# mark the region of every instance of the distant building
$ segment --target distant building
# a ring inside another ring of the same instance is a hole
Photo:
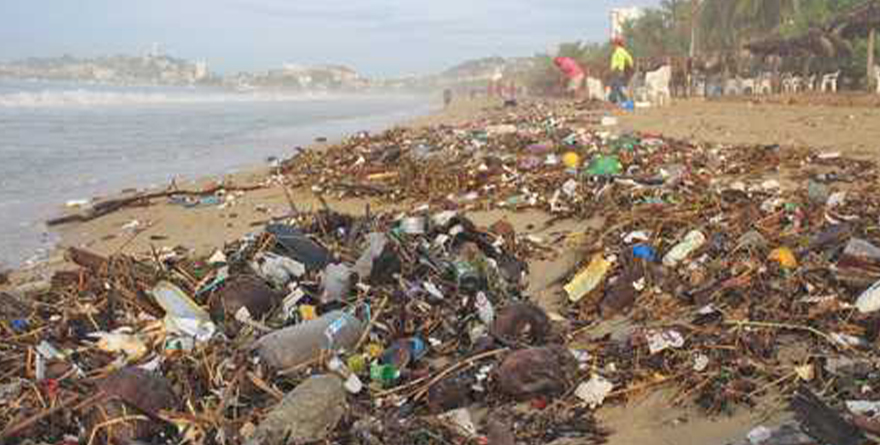
[[[206,61],[202,60],[195,63],[195,71],[194,78],[195,76],[195,81],[199,81],[206,80],[209,76],[208,66]]]
[[[160,58],[165,56],[164,50],[161,44],[157,42],[153,42],[147,57],[152,58]]]
[[[644,10],[639,7],[627,7],[623,8],[613,8],[610,13],[611,23],[611,38],[612,40],[618,37],[623,37],[624,27],[627,22],[640,19],[644,14]]]

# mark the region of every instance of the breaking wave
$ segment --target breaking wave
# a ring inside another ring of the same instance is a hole
[[[280,102],[337,99],[345,99],[345,95],[323,93],[251,92],[247,93],[225,92],[126,92],[98,91],[82,89],[72,89],[70,90],[49,90],[0,94],[0,107],[13,108],[42,108],[53,107],[141,105],[222,103],[235,102]]]

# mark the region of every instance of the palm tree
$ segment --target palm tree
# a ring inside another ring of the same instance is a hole
[[[792,18],[796,10],[801,9],[798,0],[734,0],[735,5],[735,9],[734,13],[736,18],[750,33],[761,34],[774,31],[788,19]]]

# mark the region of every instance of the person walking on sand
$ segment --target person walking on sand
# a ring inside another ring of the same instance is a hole
[[[628,72],[633,68],[634,62],[632,57],[626,49],[622,38],[618,37],[613,40],[614,50],[611,59],[611,90],[610,101],[618,104],[628,100],[623,89],[627,82]]]
[[[453,98],[453,93],[451,89],[447,88],[448,89],[445,89],[443,93],[444,107],[447,108],[451,105]]]
[[[566,91],[574,97],[578,97],[583,89],[583,87],[586,75],[583,69],[575,60],[569,57],[556,57],[553,62],[561,72],[565,75],[567,82]]]

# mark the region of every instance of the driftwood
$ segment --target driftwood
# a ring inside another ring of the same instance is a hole
[[[114,199],[99,202],[89,209],[82,212],[51,219],[45,223],[51,227],[76,222],[84,222],[96,219],[124,208],[141,205],[143,206],[148,205],[150,200],[160,198],[167,198],[173,196],[204,196],[213,194],[221,190],[232,191],[251,191],[263,188],[265,187],[260,185],[235,187],[229,186],[218,185],[208,189],[192,191],[190,190],[172,190],[142,194],[134,196]]]

